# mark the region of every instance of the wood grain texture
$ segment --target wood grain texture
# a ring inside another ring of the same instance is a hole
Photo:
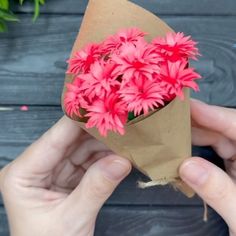
[[[128,208],[124,206],[116,207],[105,206],[102,209],[98,217],[95,232],[95,236],[204,236],[228,236],[228,231],[227,227],[221,218],[213,211],[209,209],[209,219],[207,223],[204,223],[202,219],[203,208],[199,207],[177,208],[179,207],[147,207],[143,206],[137,207],[132,207]],[[9,236],[9,231],[6,217],[4,209],[0,206],[0,236]]]
[[[14,107],[10,107],[14,110],[10,111],[0,111],[1,130],[0,135],[0,143],[5,145],[10,144],[15,144],[22,145],[20,144],[28,145],[38,138],[41,135],[58,120],[63,116],[63,114],[60,107],[29,107],[29,111],[25,112],[26,111],[20,111],[20,106],[16,106]]]
[[[8,223],[5,210],[1,204],[0,206],[0,236],[8,236],[10,235],[8,225]],[[1,200],[1,195],[0,198]]]
[[[1,126],[0,139],[0,168],[6,165],[13,160],[30,144],[35,140],[57,121],[63,114],[60,107],[29,107],[29,111],[25,112],[19,110],[19,107],[15,106],[12,111],[5,111],[0,112],[0,122]],[[136,205],[140,204],[155,205],[202,205],[202,201],[198,198],[188,199],[181,193],[174,190],[171,186],[161,187],[155,187],[143,190],[137,187],[137,180],[148,181],[139,171],[134,171],[129,176],[116,190],[107,203],[108,204],[115,204]],[[193,147],[193,156],[201,156],[220,165],[220,160],[210,148],[201,148]]]
[[[29,23],[29,16],[24,16],[20,25],[11,25],[9,34],[4,34],[0,39],[0,104],[21,104],[44,105],[59,105],[66,67],[65,61],[68,57],[74,40],[81,22],[81,17],[77,16],[45,16],[43,15],[34,26]],[[199,43],[199,47],[203,56],[194,65],[203,76],[205,78],[199,82],[201,90],[199,94],[193,94],[194,97],[199,98],[209,103],[227,106],[236,106],[236,100],[235,92],[236,82],[236,67],[232,66],[236,59],[236,49],[232,47],[236,41],[236,17],[165,17],[163,19],[178,31],[183,31],[193,36]]]
[[[130,0],[133,2],[151,11],[160,15],[166,14],[175,15],[218,15],[235,15],[236,11],[235,0],[225,0],[222,8],[222,0],[202,0],[198,1],[194,0],[137,0]],[[66,0],[66,2],[63,0],[52,0],[46,2],[45,6],[41,7],[41,12],[45,13],[64,14],[62,13],[71,14],[83,14],[87,5],[88,0]],[[15,7],[15,11],[19,12],[23,12],[32,13],[33,9],[32,4],[26,3],[23,8]]]
[[[107,208],[105,207],[101,212],[98,221],[95,236],[100,236],[163,236],[228,236],[228,231],[226,225],[217,214],[210,210],[209,213],[209,221],[205,224],[202,219],[202,208],[196,208],[192,207],[186,208],[178,208],[172,207],[168,208],[146,207],[130,207],[128,213],[125,208],[117,207]]]

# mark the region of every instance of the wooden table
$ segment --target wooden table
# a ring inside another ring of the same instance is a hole
[[[35,24],[31,23],[32,6],[27,5],[21,10],[15,8],[15,12],[20,12],[21,23],[9,25],[9,33],[0,35],[0,106],[11,110],[8,111],[0,111],[0,167],[4,166],[16,157],[23,150],[59,119],[63,115],[60,105],[60,96],[63,84],[65,70],[66,66],[65,62],[68,57],[74,40],[80,25],[87,2],[83,0],[48,0],[46,6],[42,8],[42,14]],[[233,45],[236,41],[236,0],[230,0],[180,0],[136,0],[135,2],[156,13],[175,29],[190,34],[198,41],[202,56],[200,61],[193,63],[205,79],[200,82],[201,93],[191,95],[208,103],[231,107],[236,107],[236,49]],[[136,188],[136,180],[146,178],[135,170],[118,188],[103,208],[98,218],[95,236],[150,236],[163,235],[224,236],[228,235],[227,227],[223,221],[213,210],[209,209],[209,220],[207,224],[202,221],[203,212],[203,202],[197,197],[189,200],[180,193],[175,191],[170,187],[156,187],[144,190]],[[220,163],[219,159],[210,148],[194,148],[193,153]],[[0,236],[9,236],[6,217],[2,202],[0,200]],[[20,105],[29,105],[29,112],[20,111]]]

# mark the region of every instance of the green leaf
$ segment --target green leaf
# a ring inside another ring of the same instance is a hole
[[[9,1],[7,0],[0,0],[0,8],[6,10],[10,9],[9,8]]]
[[[24,1],[25,0],[19,0],[20,5],[23,5]]]
[[[4,32],[7,31],[7,27],[4,21],[0,21],[0,32]]]
[[[129,112],[128,115],[128,121],[130,121],[136,118],[136,117],[133,112]]]
[[[34,8],[34,12],[33,21],[35,22],[37,19],[39,15],[40,11],[40,7],[39,0],[34,0],[35,3]]]
[[[6,21],[19,21],[19,20],[12,12],[8,10],[0,9],[0,18],[1,18]]]
[[[45,0],[39,0],[39,2],[42,6],[43,5],[45,4]]]

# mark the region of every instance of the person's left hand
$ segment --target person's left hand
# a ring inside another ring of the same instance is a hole
[[[131,169],[131,165],[129,161],[113,154],[101,143],[96,140],[86,133],[79,127],[77,122],[73,121],[64,116],[59,122],[28,148],[25,151],[21,156],[1,170],[0,175],[0,188],[8,216],[11,234],[13,236],[46,236],[50,235],[63,236],[89,236],[93,235],[97,215],[103,204],[123,178],[128,175]]]

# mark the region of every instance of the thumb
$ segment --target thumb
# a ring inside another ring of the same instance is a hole
[[[96,217],[98,212],[104,203],[112,193],[119,183],[128,175],[131,170],[131,165],[129,161],[125,159],[115,155],[111,155],[101,159],[95,163],[88,169],[77,188],[71,193],[67,199],[67,211],[70,210],[72,215],[77,216],[83,214],[90,219]]]
[[[235,230],[236,208],[236,186],[227,174],[222,170],[216,166],[209,162],[201,158],[189,158],[181,165],[180,170],[180,175],[183,180],[196,191],[197,194],[201,197],[212,207],[221,215],[228,224],[230,228]]]

